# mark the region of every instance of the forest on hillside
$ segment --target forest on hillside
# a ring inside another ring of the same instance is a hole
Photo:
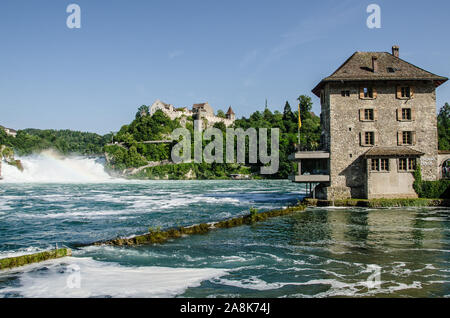
[[[124,125],[114,137],[114,141],[120,144],[106,146],[105,150],[109,158],[109,168],[120,171],[130,168],[137,168],[145,165],[149,162],[161,161],[170,159],[171,149],[174,144],[145,144],[140,141],[168,139],[166,138],[174,129],[182,126],[179,119],[172,120],[161,111],[157,111],[153,116],[144,115],[148,112],[148,106],[143,105],[139,108],[135,118],[129,125]],[[287,101],[282,113],[278,111],[272,112],[267,106],[262,112],[256,111],[247,118],[244,117],[235,121],[234,128],[241,128],[245,130],[249,128],[280,128],[280,143],[279,154],[280,166],[277,174],[263,176],[269,178],[285,178],[294,171],[294,163],[288,160],[288,155],[294,152],[294,144],[297,143],[298,109],[293,110]],[[246,164],[211,163],[188,163],[150,167],[140,172],[136,177],[143,178],[160,178],[166,176],[170,178],[181,178],[191,170],[199,179],[228,178],[230,174],[238,173],[258,175],[262,163],[248,163],[248,144],[247,146]],[[310,97],[302,95],[298,99],[302,116],[302,128],[301,143],[313,151],[319,147],[320,133],[320,118],[312,113],[312,101]],[[190,132],[193,140],[194,130],[192,118],[185,118],[185,126]],[[226,127],[223,123],[215,123],[214,127],[222,130],[224,135]],[[203,147],[209,142],[203,141]]]
[[[19,130],[16,137],[11,136],[6,134],[4,130],[0,128],[0,145],[4,145],[12,148],[17,155],[21,156],[30,155],[34,153],[38,153],[44,150],[51,149],[55,150],[64,155],[103,155],[104,149],[104,145],[111,140],[112,135],[108,134],[103,136],[95,133],[83,132],[68,130],[51,130],[29,129]]]

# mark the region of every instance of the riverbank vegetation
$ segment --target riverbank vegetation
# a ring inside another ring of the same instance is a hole
[[[426,181],[422,180],[421,168],[419,163],[414,172],[414,181],[413,186],[415,191],[421,199],[422,198],[436,199],[439,198],[446,199],[450,198],[450,180]]]
[[[2,129],[0,129],[0,145],[4,145],[13,148],[16,154],[20,156],[29,155],[40,152],[44,150],[53,149],[64,155],[74,154],[79,155],[102,155],[104,145],[111,140],[111,133],[103,136],[94,133],[65,130],[47,130],[31,129],[19,130],[16,137],[9,135]]]

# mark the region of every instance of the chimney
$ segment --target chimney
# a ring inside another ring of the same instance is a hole
[[[374,73],[377,73],[378,71],[378,64],[377,57],[373,56],[372,59],[372,69]]]
[[[392,47],[392,55],[398,58],[399,58],[399,46],[395,45]]]

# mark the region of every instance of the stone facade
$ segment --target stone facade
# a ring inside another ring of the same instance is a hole
[[[213,126],[216,123],[223,122],[227,128],[233,125],[235,120],[235,115],[230,106],[225,118],[219,117],[214,115],[213,109],[208,102],[200,104],[194,104],[191,111],[186,107],[179,108],[175,108],[172,104],[168,104],[163,102],[157,99],[152,105],[149,110],[150,117],[158,110],[163,111],[167,116],[173,120],[177,118],[186,117],[190,117],[191,115],[194,119],[207,123],[202,125],[202,129]]]
[[[350,187],[352,196],[361,197],[369,190],[365,188],[367,176],[366,162],[361,156],[372,146],[365,146],[361,144],[361,138],[364,138],[364,132],[375,131],[375,146],[398,146],[398,132],[409,131],[415,132],[415,140],[410,147],[425,153],[420,160],[424,180],[437,180],[437,138],[436,97],[435,88],[432,83],[424,82],[409,83],[415,90],[414,97],[410,99],[397,99],[396,94],[396,87],[406,83],[390,82],[378,82],[370,84],[377,90],[377,97],[373,99],[360,99],[359,92],[361,83],[329,83],[324,90],[326,97],[322,108],[325,113],[324,128],[325,149],[330,151],[330,175],[332,187]],[[414,120],[408,121],[399,121],[397,117],[398,108],[409,108],[416,114]],[[360,109],[373,109],[377,113],[373,121],[366,121],[360,120]],[[350,96],[342,96],[342,90],[350,91]]]
[[[407,156],[403,153],[406,148],[421,154],[410,158],[421,165],[423,180],[436,180],[439,176],[438,147],[436,109],[436,87],[448,80],[417,68],[417,73],[408,63],[408,73],[402,74],[398,65],[407,63],[388,53],[358,52],[334,73],[347,78],[333,80],[333,75],[323,81],[313,90],[321,99],[322,148],[330,153],[330,182],[320,187],[319,196],[327,199],[397,197],[417,197],[411,185],[414,180],[411,169],[400,169],[400,158]],[[375,147],[398,150],[398,154],[378,157],[387,159],[389,164],[387,171],[379,171],[379,166],[370,167],[371,160],[365,156],[369,149]],[[397,79],[389,77],[396,69],[390,70],[391,63],[398,69]],[[402,88],[408,89],[407,97],[402,95]],[[364,61],[372,61],[372,67],[364,65]],[[358,67],[370,73],[366,76]],[[377,59],[381,59],[383,64],[377,65]],[[352,66],[346,70],[347,63]],[[353,75],[351,69],[356,69]]]

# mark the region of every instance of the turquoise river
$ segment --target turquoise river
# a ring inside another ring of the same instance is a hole
[[[73,256],[0,272],[0,297],[348,297],[450,297],[450,208],[400,208],[380,209],[358,208],[311,208],[293,215],[271,219],[265,222],[229,229],[214,230],[208,234],[186,237],[160,245],[129,247],[95,246],[76,248],[79,244],[144,233],[151,227],[169,228],[174,226],[216,221],[248,213],[251,206],[263,211],[295,204],[302,196],[301,186],[285,181],[126,181],[118,179],[77,179],[73,182],[59,181],[56,165],[52,183],[33,173],[33,160],[29,160],[29,179],[6,178],[0,185],[0,258],[44,250],[59,245],[73,248]]]

